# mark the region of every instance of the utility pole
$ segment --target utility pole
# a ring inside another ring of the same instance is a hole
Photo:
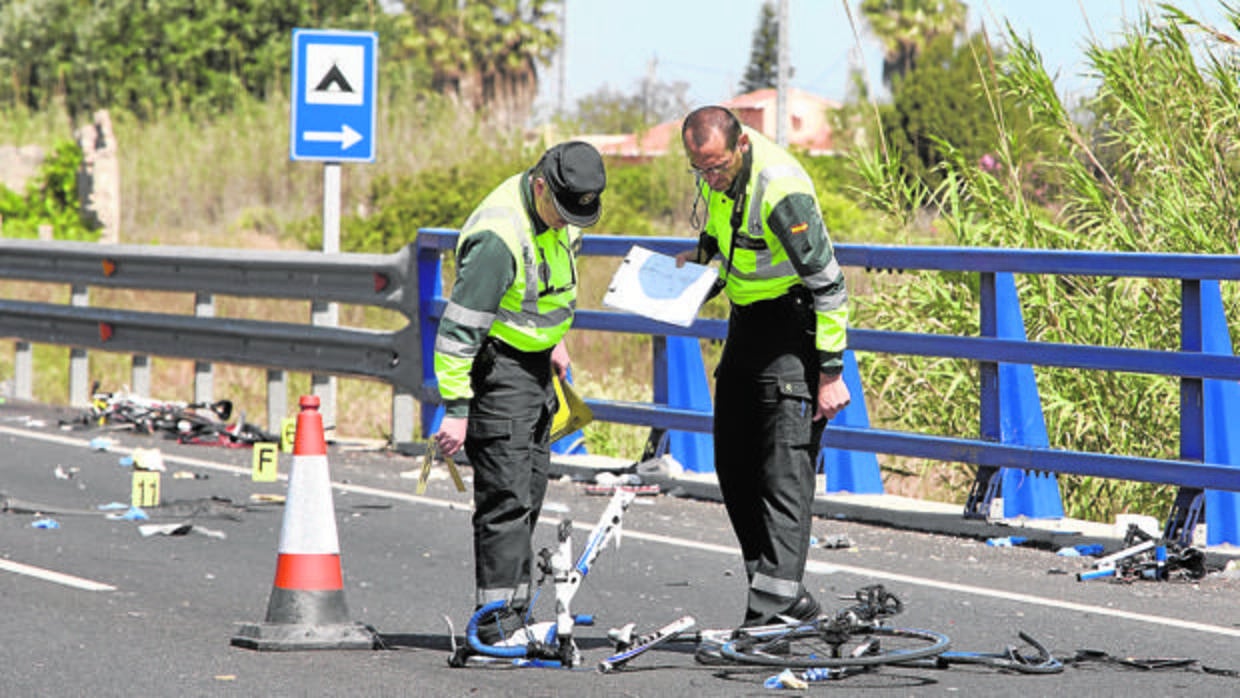
[[[646,77],[643,81],[641,97],[642,125],[643,129],[649,124],[653,122],[653,115],[654,87],[656,80],[658,58],[655,54],[648,60]]]
[[[565,113],[566,91],[567,22],[568,6],[567,0],[562,0],[560,14],[560,42],[558,52],[557,109],[557,115],[563,117]]]
[[[788,0],[779,0],[777,13],[778,57],[777,79],[776,128],[776,142],[782,147],[786,147],[788,143],[788,126],[787,95],[789,68],[789,44],[788,40],[789,10]]]

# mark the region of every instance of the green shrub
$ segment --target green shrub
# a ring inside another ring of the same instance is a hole
[[[34,177],[27,183],[24,197],[0,185],[0,217],[3,221],[4,236],[19,238],[37,238],[40,226],[51,225],[55,239],[92,241],[98,239],[98,225],[86,220],[83,216],[78,194],[78,176],[83,160],[83,152],[77,144],[69,140],[57,143]]]

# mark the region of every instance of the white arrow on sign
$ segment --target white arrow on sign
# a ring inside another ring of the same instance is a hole
[[[303,135],[305,140],[309,142],[328,142],[339,141],[341,145],[341,150],[346,150],[361,140],[362,138],[361,134],[351,128],[346,124],[342,124],[340,132],[330,131],[306,131]]]

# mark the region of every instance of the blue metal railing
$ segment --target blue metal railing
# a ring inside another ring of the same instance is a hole
[[[868,428],[832,426],[824,436],[824,447],[968,463],[978,466],[978,481],[965,513],[971,515],[983,504],[977,496],[998,469],[1008,467],[1175,485],[1181,488],[1167,526],[1168,537],[1182,538],[1190,534],[1201,512],[1202,489],[1240,491],[1240,467],[1206,462],[1203,380],[1240,381],[1240,356],[1203,353],[1202,281],[1240,281],[1240,256],[1128,253],[971,248],[838,245],[834,250],[841,266],[875,269],[955,271],[979,274],[981,336],[955,336],[850,328],[849,347],[854,351],[956,358],[978,361],[981,375],[979,439],[965,439]],[[1179,461],[1033,447],[1000,443],[1001,399],[997,374],[1001,363],[1155,374],[1180,377]],[[1180,279],[1182,298],[1180,351],[1165,351],[999,339],[996,275],[1003,273]],[[685,329],[625,313],[579,310],[574,325],[576,329],[649,334],[656,338],[653,403],[636,403],[586,399],[596,419],[670,430],[710,432],[711,414],[666,407],[666,364],[662,362],[659,337],[678,336],[718,339],[725,337],[726,321],[700,319]],[[424,349],[424,381],[433,385],[432,357],[434,329],[445,302],[438,289],[440,253],[455,247],[456,230],[422,229],[417,240],[419,272],[425,294],[420,303]],[[695,244],[693,239],[586,235],[582,255],[623,257],[634,244],[673,255]],[[422,409],[424,429],[433,410]],[[433,294],[427,278],[436,280]]]

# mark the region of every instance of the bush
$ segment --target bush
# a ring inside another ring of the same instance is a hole
[[[24,196],[18,195],[0,184],[0,216],[3,222],[3,234],[8,237],[25,238],[37,238],[40,226],[51,225],[55,239],[92,241],[98,239],[98,226],[84,219],[78,195],[78,176],[83,160],[83,152],[77,144],[71,141],[62,141],[56,144],[34,178],[27,183]]]

